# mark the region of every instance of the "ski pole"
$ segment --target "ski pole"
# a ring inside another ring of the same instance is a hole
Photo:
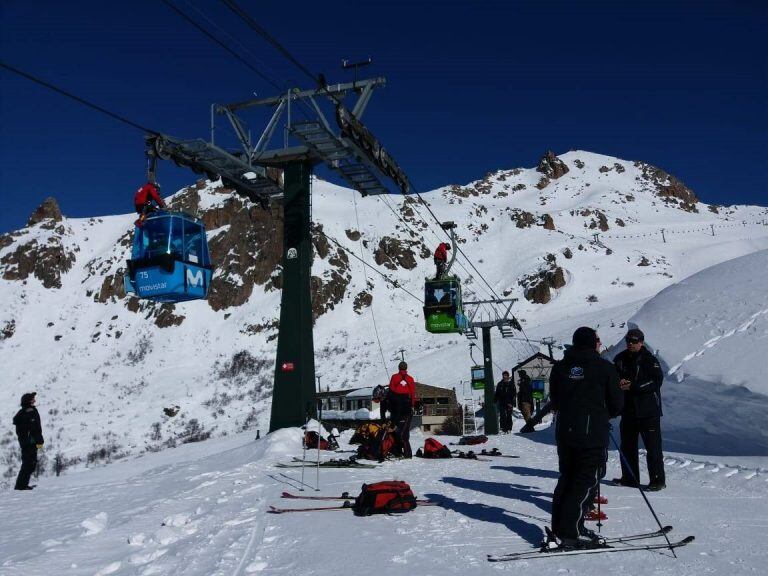
[[[318,428],[317,451],[316,478],[316,486],[315,491],[320,491],[319,484],[320,460],[321,443],[322,437],[321,433],[322,429],[322,402],[319,406],[318,417]],[[320,379],[318,376],[318,386]]]
[[[640,485],[639,479],[635,477],[635,475],[627,459],[621,450],[611,430],[609,428],[609,434],[613,443],[619,454],[621,459],[625,465],[642,496],[645,502],[652,514],[660,529],[663,533],[663,527],[656,513]],[[677,558],[675,551],[665,531],[664,533],[664,537],[674,557]]]

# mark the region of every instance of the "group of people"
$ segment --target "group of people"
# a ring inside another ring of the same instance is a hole
[[[495,386],[494,401],[498,409],[501,433],[511,433],[513,426],[513,410],[516,403],[527,425],[531,421],[534,403],[531,379],[525,370],[517,370],[518,378],[518,385],[511,379],[509,371],[502,371],[502,380]]]
[[[587,548],[600,545],[595,534],[584,527],[584,517],[597,494],[597,488],[605,473],[612,418],[622,415],[620,427],[621,437],[620,453],[622,476],[614,480],[617,485],[639,487],[638,435],[642,437],[647,453],[647,462],[650,482],[644,489],[654,491],[666,488],[661,442],[660,419],[662,415],[660,391],[664,375],[659,362],[644,346],[644,334],[637,328],[629,330],[625,337],[626,349],[617,355],[613,363],[600,357],[601,343],[596,331],[588,327],[582,327],[573,332],[572,347],[565,351],[563,359],[554,364],[550,377],[551,410],[556,413],[555,431],[560,473],[553,497],[552,516],[552,533],[563,547]]]
[[[412,459],[412,449],[410,443],[410,431],[413,414],[418,402],[414,377],[408,374],[408,366],[405,361],[401,361],[398,366],[398,372],[391,376],[389,385],[380,398],[380,415],[383,420],[388,420],[394,428],[394,436],[396,440],[398,450],[404,458]]]

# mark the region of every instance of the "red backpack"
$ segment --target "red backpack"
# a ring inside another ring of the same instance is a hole
[[[380,513],[405,513],[415,508],[417,504],[416,499],[410,487],[406,482],[393,480],[379,482],[371,484],[363,484],[361,494],[355,499],[354,508],[355,515],[364,516]]]
[[[417,455],[426,458],[451,458],[451,450],[434,438],[427,438],[425,441],[424,449],[421,454],[417,453]]]
[[[328,450],[329,446],[328,441],[319,436],[319,434],[315,431],[306,431],[304,435],[304,447],[309,448],[318,448],[321,450]]]

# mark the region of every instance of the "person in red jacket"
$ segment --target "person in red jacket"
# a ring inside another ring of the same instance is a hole
[[[436,266],[436,275],[435,279],[438,280],[444,275],[447,263],[448,257],[447,251],[451,249],[450,245],[442,241],[438,246],[434,253],[433,259]]]
[[[159,193],[160,185],[156,182],[146,182],[136,193],[134,197],[134,202],[136,211],[140,216],[136,223],[137,226],[142,226],[146,215],[150,213],[158,208],[165,209],[166,205]]]
[[[407,372],[407,363],[403,361],[398,364],[398,372],[391,377],[389,386],[388,401],[388,409],[391,415],[391,419],[397,428],[395,433],[405,458],[412,458],[412,453],[410,442],[410,427],[414,407],[417,403],[415,381]]]

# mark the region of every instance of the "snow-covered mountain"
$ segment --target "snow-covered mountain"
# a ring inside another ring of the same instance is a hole
[[[49,473],[54,455],[70,463],[99,461],[252,428],[267,429],[280,299],[281,209],[266,211],[239,198],[216,183],[201,182],[172,196],[171,205],[199,214],[205,221],[216,271],[209,301],[164,306],[125,297],[121,274],[129,252],[133,215],[80,219],[64,218],[53,200],[38,208],[26,228],[0,236],[0,357],[5,373],[0,402],[7,407],[0,441],[6,480],[18,463],[10,416],[22,392],[37,390],[47,436],[45,456]],[[580,323],[598,325],[604,342],[619,340],[625,322],[650,296],[712,265],[768,247],[768,209],[754,206],[715,206],[703,204],[680,181],[653,166],[576,150],[559,156],[548,153],[536,168],[498,171],[465,186],[448,186],[422,195],[440,219],[456,221],[462,249],[482,274],[482,280],[461,256],[454,270],[462,278],[471,297],[489,298],[491,289],[500,296],[518,298],[514,310],[530,338],[554,336],[563,342]],[[404,347],[413,372],[421,382],[452,388],[465,379],[469,361],[464,337],[428,335],[423,329],[421,302],[389,284],[318,233],[317,228],[419,297],[424,277],[433,273],[431,250],[443,237],[417,198],[387,197],[361,198],[350,190],[316,179],[313,184],[314,260],[313,271],[316,365],[323,387],[342,388],[382,381],[393,366],[393,351]],[[498,339],[494,358],[498,366],[509,366],[531,351],[524,342]],[[177,416],[166,416],[162,408],[180,406]],[[384,360],[373,327],[374,314]]]

